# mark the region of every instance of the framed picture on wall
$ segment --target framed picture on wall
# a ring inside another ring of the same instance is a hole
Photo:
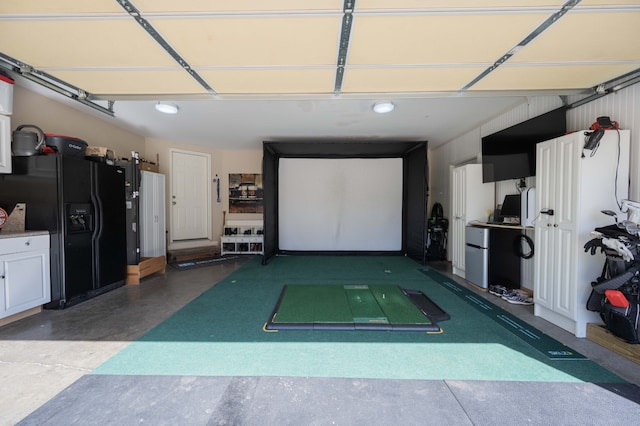
[[[264,209],[263,198],[263,186],[261,174],[229,174],[229,213],[263,213]]]

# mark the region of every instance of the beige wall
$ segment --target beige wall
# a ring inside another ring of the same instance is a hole
[[[161,173],[166,175],[166,187],[167,229],[170,230],[171,220],[171,184],[170,153],[171,149],[177,149],[207,154],[211,155],[211,174],[212,180],[217,175],[220,180],[220,194],[221,202],[217,203],[216,185],[213,181],[211,187],[212,212],[211,210],[212,240],[208,242],[203,241],[190,243],[191,246],[206,244],[219,246],[220,237],[223,232],[224,220],[235,219],[245,219],[262,220],[262,214],[229,214],[228,191],[229,180],[227,176],[231,173],[262,173],[262,150],[242,150],[234,151],[213,149],[200,146],[179,144],[168,141],[156,139],[147,139],[145,150],[140,152],[141,156],[149,161],[158,162]],[[168,248],[182,248],[184,244],[168,242]]]
[[[105,147],[113,150],[117,157],[129,157],[132,150],[137,151],[143,150],[145,145],[144,137],[128,131],[109,123],[110,116],[103,114],[104,118],[99,118],[33,92],[18,85],[14,85],[13,114],[11,118],[11,126],[12,130],[23,124],[32,124],[38,126],[46,133],[51,133],[75,137],[83,140],[91,146]],[[91,107],[83,106],[83,108],[89,109]]]
[[[137,151],[146,161],[159,162],[160,172],[166,175],[167,231],[171,225],[170,197],[170,149],[177,149],[211,154],[211,165],[212,179],[217,175],[220,179],[221,203],[216,203],[216,186],[212,181],[212,210],[211,214],[212,240],[198,243],[218,246],[223,231],[225,212],[228,212],[228,173],[262,173],[262,150],[225,151],[199,146],[177,144],[171,141],[148,139],[109,123],[110,117],[104,113],[99,117],[92,111],[88,113],[44,96],[20,86],[14,85],[13,113],[11,120],[11,130],[22,124],[35,124],[46,133],[60,134],[79,138],[85,141],[91,146],[99,146],[112,149],[118,158],[129,158],[132,151]],[[262,219],[262,215],[235,214],[226,215],[226,219]]]

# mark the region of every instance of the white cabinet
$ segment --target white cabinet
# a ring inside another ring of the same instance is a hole
[[[166,255],[166,233],[165,210],[165,175],[147,171],[141,171],[139,211],[140,235],[140,243],[141,257],[157,257]]]
[[[36,235],[20,237],[0,238],[0,318],[4,318],[44,304],[50,302],[51,298],[49,252],[49,234],[44,235]]]
[[[453,273],[464,278],[465,274],[465,227],[471,221],[479,221],[486,222],[490,211],[495,208],[494,183],[482,183],[482,164],[470,164],[453,169],[451,199],[452,203],[451,240],[449,246],[451,250]]]
[[[611,224],[611,219],[600,212],[605,209],[620,212],[618,204],[628,196],[630,133],[624,129],[619,132],[607,130],[596,151],[584,150],[585,131],[581,131],[538,144],[536,163],[536,205],[538,209],[535,225],[536,254],[534,264],[534,313],[579,337],[586,337],[586,323],[600,323],[598,314],[586,310],[586,302],[591,291],[591,284],[600,274],[603,266],[601,257],[585,253],[583,245],[592,239],[591,232],[594,228]]]
[[[0,114],[0,173],[11,173],[12,169],[11,135],[10,126],[10,117],[2,114]]]
[[[221,238],[221,255],[232,254],[263,254],[263,226],[261,221],[242,221],[237,223],[229,222],[224,226],[224,234]]]

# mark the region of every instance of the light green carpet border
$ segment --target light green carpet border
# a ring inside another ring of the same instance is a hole
[[[488,318],[462,302],[420,271],[421,264],[400,256],[363,257],[343,256],[330,257],[314,256],[275,257],[267,266],[260,265],[260,258],[252,260],[94,370],[92,374],[235,376],[283,376],[410,379],[500,380],[578,382],[625,382],[620,378],[589,360],[554,363]],[[284,283],[311,284],[393,284],[422,291],[452,316],[443,325],[443,334],[429,334],[417,332],[365,331],[296,331],[264,332],[261,327],[268,318]]]

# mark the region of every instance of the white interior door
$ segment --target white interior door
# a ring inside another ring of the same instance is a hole
[[[178,241],[204,239],[210,239],[210,192],[210,171],[211,157],[207,154],[178,150],[171,150],[171,186],[170,197],[171,219],[171,233],[173,241]]]

